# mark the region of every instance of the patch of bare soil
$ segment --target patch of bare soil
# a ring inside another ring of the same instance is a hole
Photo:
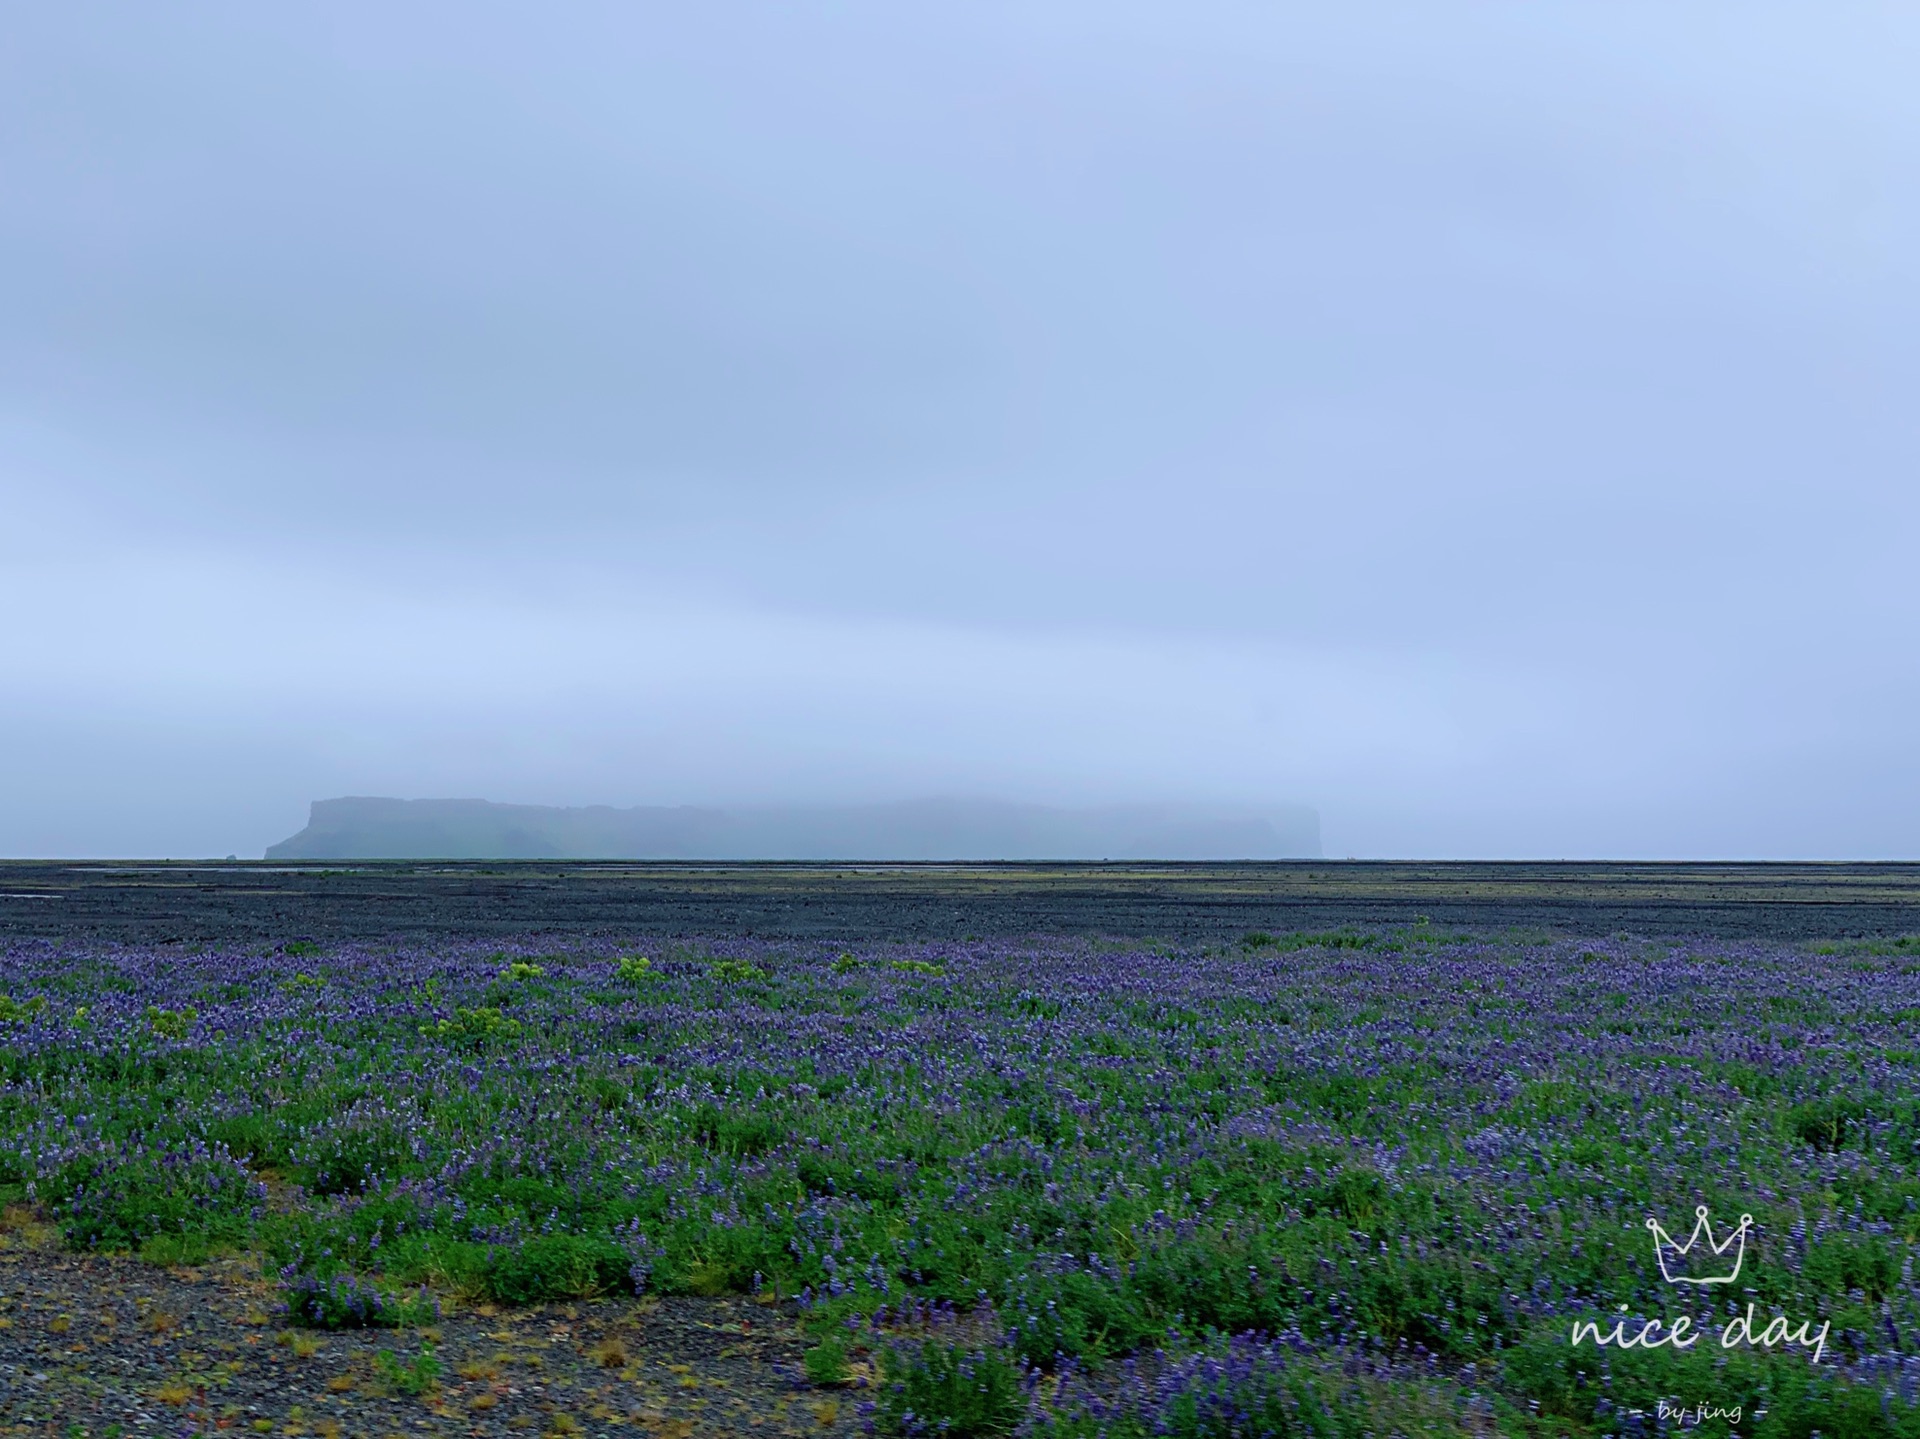
[[[223,1433],[326,1436],[457,1435],[832,1435],[859,1432],[862,1392],[807,1389],[797,1379],[804,1342],[781,1309],[744,1300],[600,1300],[522,1310],[458,1309],[427,1330],[324,1333],[284,1328],[274,1314],[276,1294],[251,1258],[220,1259],[198,1269],[162,1269],[131,1258],[65,1253],[48,1230],[16,1212],[0,1241],[0,1434],[53,1435],[62,1439]]]

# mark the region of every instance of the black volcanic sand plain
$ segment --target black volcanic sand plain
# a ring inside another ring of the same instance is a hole
[[[1049,934],[1218,940],[1258,930],[1280,933],[1430,923],[1485,932],[1518,931],[1585,936],[1621,933],[1771,940],[1888,936],[1920,931],[1920,864],[1701,864],[1292,862],[1121,864],[726,864],[683,862],[0,862],[0,936],[135,943],[492,935],[685,936],[939,940]]]

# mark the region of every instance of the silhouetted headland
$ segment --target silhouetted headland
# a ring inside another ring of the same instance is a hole
[[[1319,815],[1301,805],[1263,808],[1164,804],[1070,809],[992,801],[936,799],[858,806],[716,808],[694,807],[559,807],[501,804],[475,799],[403,799],[354,797],[314,801],[306,829],[265,851],[267,859],[535,859],[1012,861],[1249,860],[1316,858],[1321,854]]]

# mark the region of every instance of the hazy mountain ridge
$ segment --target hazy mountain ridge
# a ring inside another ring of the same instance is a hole
[[[1304,806],[1245,807],[1165,804],[1070,809],[992,801],[936,799],[860,806],[705,807],[567,807],[499,804],[483,800],[348,797],[313,801],[307,828],[265,851],[268,859],[437,859],[990,860],[1275,859],[1320,857],[1319,816]]]

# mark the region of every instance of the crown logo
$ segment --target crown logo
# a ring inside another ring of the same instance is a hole
[[[1645,1225],[1653,1236],[1656,1259],[1664,1279],[1673,1284],[1714,1285],[1732,1283],[1738,1278],[1743,1261],[1746,1236],[1753,1223],[1752,1214],[1743,1214],[1736,1230],[1717,1242],[1708,1219],[1709,1207],[1701,1205],[1696,1208],[1696,1227],[1685,1243],[1676,1242],[1652,1216],[1648,1217]]]

